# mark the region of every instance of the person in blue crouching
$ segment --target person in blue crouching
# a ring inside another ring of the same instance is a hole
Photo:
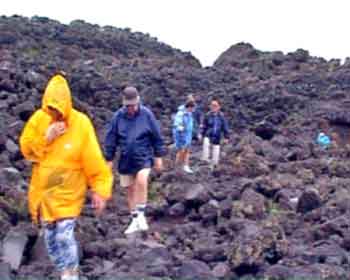
[[[111,167],[113,167],[113,160],[118,147],[120,153],[118,165],[118,171],[120,175],[120,187],[127,187],[127,194],[128,204],[131,215],[131,221],[128,227],[125,231],[125,234],[130,234],[139,231],[147,231],[149,227],[145,215],[145,210],[147,202],[148,190],[148,179],[152,166],[156,171],[160,172],[163,167],[162,158],[166,153],[163,140],[158,122],[150,109],[140,104],[140,96],[136,87],[126,87],[123,92],[123,107],[116,112],[108,125],[107,130],[104,147],[106,159]]]
[[[331,145],[331,141],[330,137],[323,132],[320,132],[317,137],[317,140],[316,141],[319,146],[323,149],[327,149]]]
[[[318,127],[319,125],[319,132],[316,139],[316,143],[323,149],[326,149],[330,147],[332,143],[330,135],[330,129],[329,122],[325,119],[321,119],[319,122]]]

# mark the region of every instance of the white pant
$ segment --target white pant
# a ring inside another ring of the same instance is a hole
[[[203,142],[203,147],[202,160],[206,161],[211,161],[212,166],[213,165],[217,165],[219,163],[220,153],[220,145],[212,145],[210,144],[210,140],[208,137],[204,137]],[[212,159],[210,160],[210,146],[212,146]]]

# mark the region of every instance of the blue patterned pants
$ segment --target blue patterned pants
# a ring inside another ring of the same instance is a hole
[[[50,224],[44,224],[44,237],[47,250],[50,258],[53,262],[59,271],[70,270],[77,270],[79,265],[78,246],[74,235],[74,231],[76,220],[74,219],[66,219]]]

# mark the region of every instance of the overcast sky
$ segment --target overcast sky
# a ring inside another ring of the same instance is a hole
[[[311,55],[324,57],[325,59],[350,57],[350,1],[342,0],[214,0],[175,0],[171,1],[163,0],[117,0],[101,1],[63,0],[58,1],[30,0],[4,0],[1,4],[0,14],[8,16],[16,14],[28,17],[36,15],[48,17],[67,24],[72,20],[81,19],[91,23],[102,25],[110,25],[121,28],[129,27],[134,31],[148,33],[159,40],[184,51],[189,51],[201,61],[204,66],[210,66],[220,54],[234,44],[240,42],[249,42],[259,50],[268,51],[280,50],[286,53],[301,48],[309,50]]]

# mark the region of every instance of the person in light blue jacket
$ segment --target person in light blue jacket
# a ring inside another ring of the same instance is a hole
[[[189,166],[190,148],[192,140],[193,128],[193,118],[192,113],[196,104],[192,100],[188,100],[185,105],[180,106],[174,118],[173,123],[173,136],[175,144],[176,150],[177,150],[175,163],[178,167],[178,165],[182,165],[183,170],[187,173],[194,173]]]

